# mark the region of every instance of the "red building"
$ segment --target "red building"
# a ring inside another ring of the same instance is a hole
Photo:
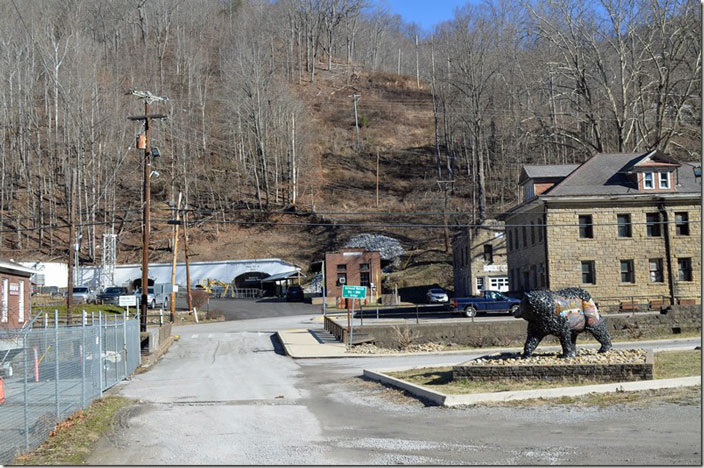
[[[368,299],[381,294],[380,284],[381,276],[381,260],[380,253],[366,251],[362,248],[345,248],[337,252],[325,253],[325,286],[327,298],[340,298],[342,294],[342,286],[366,286]]]
[[[30,295],[31,291],[30,278],[35,272],[34,270],[10,261],[0,260],[0,328],[21,328],[30,317]]]

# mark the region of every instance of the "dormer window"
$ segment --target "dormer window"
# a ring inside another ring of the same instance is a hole
[[[643,184],[644,189],[654,189],[655,187],[654,177],[654,173],[650,172],[646,172],[648,173],[644,173],[644,177]]]
[[[534,186],[532,182],[530,182],[524,186],[524,200],[528,200],[532,199],[535,195],[534,188]]]
[[[660,172],[659,175],[659,188],[662,189],[669,189],[670,187],[670,173],[668,172]]]

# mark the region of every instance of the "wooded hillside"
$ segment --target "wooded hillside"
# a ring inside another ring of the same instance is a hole
[[[401,238],[408,248],[444,251],[453,225],[475,223],[499,213],[516,202],[516,183],[521,165],[529,163],[580,163],[596,152],[641,151],[657,147],[684,161],[701,158],[701,61],[699,4],[693,0],[604,0],[597,5],[587,0],[492,1],[458,11],[455,18],[428,35],[368,0],[188,1],[164,0],[0,0],[0,94],[0,255],[17,260],[64,259],[68,248],[68,208],[72,173],[76,172],[78,227],[81,263],[100,263],[102,232],[118,233],[118,262],[137,261],[141,250],[142,164],[134,142],[143,125],[127,117],[143,113],[143,103],[128,92],[137,88],[169,99],[151,106],[168,119],[152,123],[150,143],[162,153],[153,166],[160,176],[152,179],[153,260],[165,260],[170,254],[170,203],[182,192],[189,209],[194,248],[203,259],[275,256],[306,265],[327,249],[338,248],[352,233],[381,232]],[[378,205],[376,185],[377,157],[379,166]]]

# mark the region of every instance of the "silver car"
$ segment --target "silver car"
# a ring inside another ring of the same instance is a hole
[[[153,287],[148,287],[147,294],[147,302],[148,308],[155,309],[156,307],[156,299],[155,292]],[[142,296],[141,288],[137,288],[134,293],[137,299],[137,307],[140,307],[141,301],[141,294]]]
[[[449,303],[449,298],[447,294],[443,289],[439,288],[432,288],[428,290],[426,296],[426,300],[428,304],[442,303],[445,304]]]
[[[82,303],[91,304],[96,302],[96,296],[94,292],[90,288],[83,286],[78,286],[73,288],[73,292],[72,296],[74,303]]]

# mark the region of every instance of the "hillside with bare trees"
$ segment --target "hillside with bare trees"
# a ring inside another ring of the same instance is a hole
[[[604,0],[598,4],[584,0],[496,0],[462,9],[428,35],[369,0],[187,1],[159,0],[6,0],[0,2],[0,94],[0,255],[17,260],[65,260],[69,242],[69,205],[77,207],[76,233],[82,263],[100,263],[102,233],[118,233],[118,262],[136,261],[141,251],[142,163],[134,142],[143,125],[127,117],[142,113],[142,103],[128,92],[137,88],[169,99],[152,105],[153,110],[166,116],[151,127],[151,143],[162,154],[153,165],[159,176],[151,179],[152,238],[150,259],[165,260],[171,256],[171,205],[181,192],[189,210],[189,233],[197,259],[279,257],[306,266],[353,235],[371,231],[399,238],[419,262],[448,261],[447,242],[455,226],[482,222],[516,203],[519,168],[526,163],[581,163],[596,152],[642,151],[657,147],[684,161],[701,158],[701,58],[699,4],[693,0]],[[75,197],[71,196],[71,175],[75,174]]]

